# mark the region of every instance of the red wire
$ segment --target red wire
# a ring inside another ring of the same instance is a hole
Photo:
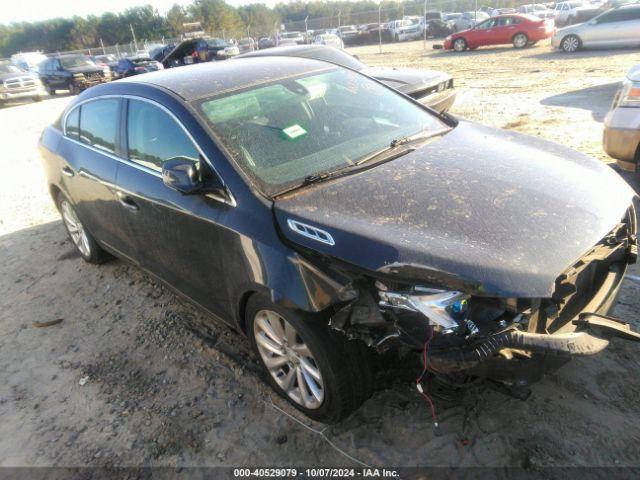
[[[416,384],[420,385],[422,380],[428,369],[428,352],[431,341],[433,337],[434,331],[433,326],[430,330],[430,334],[423,347],[423,370],[420,376],[416,380]],[[429,395],[424,391],[419,392],[422,396],[427,402],[430,408],[433,421],[435,425],[437,425],[436,414],[434,405]]]

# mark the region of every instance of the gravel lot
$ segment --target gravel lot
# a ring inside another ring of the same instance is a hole
[[[315,429],[325,427],[305,420],[265,387],[243,337],[215,323],[131,266],[117,260],[98,267],[84,263],[74,251],[48,195],[39,164],[37,142],[41,130],[58,115],[71,97],[59,96],[39,103],[10,106],[0,110],[1,165],[0,186],[0,365],[0,466],[81,466],[356,465],[321,438],[275,408],[271,402]],[[528,401],[515,400],[481,384],[459,398],[435,400],[441,432],[435,436],[428,409],[411,384],[417,366],[409,360],[393,362],[379,377],[379,391],[347,421],[324,430],[325,435],[351,456],[373,466],[463,466],[522,467],[533,472],[545,466],[640,466],[640,347],[616,340],[608,350],[597,357],[577,359],[534,386]],[[498,47],[460,54],[423,50],[422,42],[384,46],[380,55],[377,46],[352,49],[367,64],[447,70],[454,75],[459,93],[452,113],[493,126],[512,129],[562,143],[609,162],[601,147],[602,122],[624,72],[639,60],[639,51],[585,52],[570,56],[552,52],[547,44],[519,51]],[[640,268],[633,266],[614,314],[640,327]],[[53,327],[35,328],[34,323],[55,320],[64,319]],[[507,477],[516,472],[505,469],[500,475]]]

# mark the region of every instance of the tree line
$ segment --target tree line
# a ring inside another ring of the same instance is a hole
[[[101,41],[106,45],[127,44],[133,41],[132,27],[138,40],[158,40],[163,37],[174,38],[183,33],[183,23],[199,21],[206,32],[219,35],[224,31],[227,36],[244,36],[248,26],[252,36],[269,34],[281,25],[304,22],[305,18],[313,19],[323,18],[338,19],[343,24],[356,23],[360,13],[377,11],[380,4],[386,20],[397,18],[407,11],[420,12],[425,1],[407,0],[401,1],[383,0],[382,4],[369,0],[309,1],[298,1],[277,4],[273,9],[258,3],[234,8],[223,0],[194,0],[190,5],[184,6],[176,4],[163,16],[151,5],[131,7],[120,13],[105,13],[99,16],[91,15],[86,17],[58,18],[35,22],[18,22],[0,25],[0,56],[5,57],[17,52],[39,50],[49,53],[98,47]],[[426,0],[434,8],[455,11],[473,9],[476,0]],[[492,5],[505,6],[519,0],[493,0]]]

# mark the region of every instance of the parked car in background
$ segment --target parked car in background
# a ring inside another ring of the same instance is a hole
[[[133,57],[131,58],[124,58],[119,60],[114,70],[118,78],[121,78],[164,69],[163,64],[148,57]]]
[[[111,72],[112,79],[118,79],[118,74],[115,69],[118,63],[118,58],[113,54],[106,54],[104,55],[98,55],[90,57],[94,62],[97,66],[104,67],[108,67]]]
[[[422,26],[418,19],[414,19],[404,18],[405,19],[392,21],[388,25],[388,29],[392,39],[395,41],[405,41],[419,39],[423,35]]]
[[[640,4],[629,4],[606,11],[586,23],[559,28],[553,37],[552,46],[568,53],[572,53],[582,48],[615,47],[629,47],[640,46]]]
[[[359,71],[380,81],[423,104],[428,106],[439,112],[446,112],[453,105],[456,95],[453,78],[447,73],[433,70],[413,69],[398,69],[375,67],[370,67],[345,51],[330,47],[312,45],[314,46],[305,46],[283,47],[241,55],[237,59],[268,56],[307,58],[329,62]]]
[[[357,42],[360,44],[367,44],[378,43],[380,40],[385,41],[390,41],[391,37],[390,37],[388,28],[386,23],[369,23],[369,24],[361,25],[359,28],[359,34]]]
[[[24,71],[37,71],[37,67],[48,58],[48,57],[41,52],[38,51],[34,52],[23,52],[12,55],[10,59],[11,63],[19,68]]]
[[[251,52],[255,50],[256,50],[256,42],[252,39],[254,38],[242,38],[242,39],[238,41],[238,45],[239,53],[244,53]]]
[[[38,68],[41,80],[50,95],[54,95],[57,90],[68,90],[71,95],[75,95],[88,88],[95,85],[111,81],[111,72],[109,67],[96,65],[87,55],[77,54],[69,54],[49,58],[42,63]]]
[[[87,262],[100,263],[113,254],[142,268],[248,338],[249,347],[273,389],[304,414],[318,421],[337,422],[347,417],[373,393],[372,351],[410,352],[444,381],[468,386],[475,378],[488,378],[505,386],[529,384],[576,356],[598,354],[613,337],[639,342],[640,336],[624,321],[604,316],[612,309],[626,272],[637,256],[634,190],[612,170],[598,160],[541,139],[440,115],[373,79],[350,69],[309,59],[271,57],[209,63],[137,76],[93,88],[71,101],[58,120],[44,130],[39,146],[47,186],[78,254]],[[598,381],[588,368],[574,368],[563,376],[575,375],[575,381]],[[246,382],[247,396],[256,392],[255,382]],[[514,408],[498,400],[495,408]],[[73,287],[56,292],[74,295]]]
[[[517,7],[517,13],[528,14],[538,17],[542,19],[555,19],[555,15],[553,10],[549,9],[543,4],[528,4]]]
[[[258,48],[261,49],[271,48],[275,46],[275,41],[270,37],[261,37],[258,42]]]
[[[473,27],[477,24],[489,18],[489,15],[486,13],[481,11],[475,12],[471,11],[462,13],[459,18],[457,18],[454,24],[453,30],[456,32],[467,30]]]
[[[290,32],[283,32],[279,34],[277,40],[276,45],[281,45],[283,41],[287,40],[292,41],[296,43],[301,45],[305,43],[304,37],[302,33],[298,31],[292,31]]]
[[[344,49],[344,43],[342,39],[336,35],[329,33],[318,35],[315,38],[313,43],[319,45],[323,45],[340,49]]]
[[[24,71],[7,61],[0,61],[0,106],[11,100],[31,99],[38,102],[48,95],[44,87],[38,75],[34,73]]]
[[[512,44],[516,48],[522,48],[551,37],[555,31],[554,21],[550,19],[545,20],[531,15],[519,14],[515,15],[507,15],[489,18],[468,30],[452,34],[445,39],[444,48],[461,52],[468,49],[472,50],[482,46]]]
[[[162,63],[163,59],[169,55],[175,48],[175,44],[166,44],[168,45],[159,46],[150,50],[149,56],[153,59]]]
[[[604,10],[598,5],[585,5],[587,6],[578,7],[572,10],[570,14],[567,19],[566,25],[572,25],[577,24],[584,23],[601,14]]]
[[[519,13],[513,8],[493,8],[489,13],[490,16],[493,17],[501,15]]]
[[[201,38],[190,38],[181,42],[164,57],[161,62],[165,68],[168,68],[199,63],[226,59],[239,54],[238,47],[220,38]]]
[[[554,12],[554,18],[557,25],[561,26],[566,24],[570,15],[575,15],[575,9],[585,6],[585,3],[582,1],[576,0],[574,1],[570,1],[560,2],[555,5]]]
[[[338,36],[342,41],[346,45],[351,45],[356,44],[359,36],[358,31],[354,25],[346,25],[335,29],[333,29],[328,32]]]
[[[604,149],[608,155],[617,160],[618,165],[626,171],[640,172],[640,63],[629,70],[621,88],[617,93],[610,111],[605,118],[603,140]]]

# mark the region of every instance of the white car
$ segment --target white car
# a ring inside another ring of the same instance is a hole
[[[300,45],[305,43],[304,37],[302,33],[298,31],[293,31],[291,32],[282,32],[278,38],[277,45],[281,45],[282,41],[293,41]]]
[[[395,41],[402,41],[418,39],[422,37],[422,26],[419,21],[415,21],[407,18],[400,20],[394,20],[388,24],[388,29],[391,36]]]
[[[318,44],[323,45],[334,47],[340,49],[344,49],[344,44],[341,38],[334,34],[328,33],[325,34],[317,35],[314,40],[314,44]]]
[[[576,9],[585,6],[585,3],[581,1],[567,1],[557,3],[554,10],[554,18],[557,25],[563,25],[567,23],[570,16],[576,16]]]
[[[587,22],[558,29],[552,40],[552,46],[568,53],[572,53],[581,48],[598,47],[629,47],[640,46],[640,4],[630,4],[606,11]]]
[[[554,11],[548,8],[542,4],[527,4],[521,6],[516,9],[518,13],[528,14],[536,16],[542,19],[550,19],[555,17]]]

